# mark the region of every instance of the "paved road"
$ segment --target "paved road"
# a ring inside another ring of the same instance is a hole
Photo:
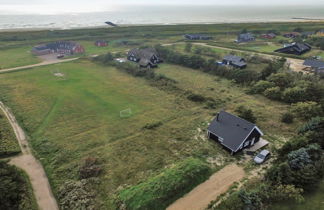
[[[73,61],[78,59],[80,58],[69,58],[71,59],[53,60],[46,60],[40,63],[36,64],[29,65],[17,67],[5,69],[0,69],[0,73],[4,73],[12,71],[20,70],[36,67],[48,65],[59,63],[68,62]]]
[[[233,183],[241,180],[245,175],[244,169],[240,167],[235,164],[232,164],[225,167],[211,176],[208,180],[203,183],[199,185],[190,192],[183,197],[179,199],[167,208],[167,210],[202,210],[207,208],[210,202],[216,199],[221,194],[226,192]]]
[[[30,149],[25,132],[23,130],[19,125],[14,116],[8,107],[6,107],[0,100],[0,108],[4,113],[11,125],[13,129],[20,146],[22,153],[22,155],[12,158],[9,163],[16,166],[20,168],[26,172],[30,180],[38,206],[39,206],[40,210],[59,210],[58,206],[54,196],[53,196],[49,182],[45,172],[41,164],[33,155]]]

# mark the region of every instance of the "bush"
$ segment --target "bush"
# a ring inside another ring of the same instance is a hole
[[[187,99],[188,99],[194,102],[205,102],[206,100],[207,99],[203,96],[199,94],[190,93],[187,97]]]
[[[60,203],[60,209],[65,210],[81,210],[79,209],[94,210],[95,208],[95,199],[94,201],[95,193],[91,190],[90,186],[94,184],[97,181],[88,179],[84,179],[80,181],[66,181],[59,189],[58,196]]]
[[[85,158],[82,164],[79,169],[79,178],[82,179],[86,179],[92,177],[97,177],[100,173],[102,170],[101,166],[98,163],[98,162],[97,158],[91,157]]]
[[[284,113],[281,117],[281,122],[283,122],[289,124],[293,122],[294,118],[294,117],[291,113],[287,112],[288,113]]]
[[[154,122],[156,123],[151,123],[147,124],[142,128],[146,129],[154,129],[164,124],[161,122]]]
[[[307,95],[306,90],[300,87],[296,86],[297,87],[289,88],[285,89],[285,90],[282,97],[283,101],[290,103],[302,102],[306,100],[307,100]]]
[[[238,113],[238,116],[252,123],[256,123],[257,118],[254,115],[252,110],[250,109],[248,109],[244,106],[240,106],[238,107],[237,107],[235,111]]]
[[[33,194],[28,192],[29,185],[24,176],[19,170],[13,166],[7,164],[6,162],[0,161],[0,209],[7,210],[34,209],[33,205],[33,198],[30,196]]]
[[[271,88],[275,86],[274,83],[268,81],[262,80],[258,81],[255,85],[254,84],[251,90],[252,93],[256,93],[259,94],[263,93],[266,89]]]
[[[118,195],[120,201],[119,206],[126,206],[126,209],[130,209],[134,210],[139,209],[153,209],[155,210],[164,209],[170,204],[188,192],[197,185],[206,180],[210,175],[211,171],[208,165],[200,160],[192,158],[189,158],[169,168],[165,169],[159,174],[150,178],[143,182],[137,185],[121,190]]]
[[[297,117],[307,120],[320,115],[322,111],[320,105],[319,105],[315,102],[309,101],[311,102],[301,102],[294,104],[291,105],[291,112]]]
[[[282,93],[281,92],[280,88],[278,87],[273,87],[266,89],[264,92],[264,94],[267,98],[275,100],[281,100]]]

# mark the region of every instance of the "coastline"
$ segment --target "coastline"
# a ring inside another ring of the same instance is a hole
[[[324,17],[323,19],[319,18],[318,19],[312,18],[296,17],[292,17],[294,18],[288,19],[265,21],[262,20],[258,21],[243,21],[221,22],[200,22],[178,23],[162,23],[140,24],[118,24],[118,27],[127,27],[148,26],[171,26],[192,25],[212,25],[233,24],[242,24],[259,23],[257,24],[264,23],[310,23],[314,22],[315,23],[319,23],[323,22],[324,24]],[[8,29],[4,28],[0,28],[0,33],[5,32],[17,32],[42,31],[46,31],[51,30],[49,31],[62,30],[76,30],[97,29],[105,29],[114,28],[114,27],[107,25],[97,25],[99,26],[95,26],[73,27],[68,28],[52,27],[46,27],[14,28]]]

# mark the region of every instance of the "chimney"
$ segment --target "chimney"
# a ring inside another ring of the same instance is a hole
[[[216,120],[217,121],[219,121],[219,113],[217,113]]]

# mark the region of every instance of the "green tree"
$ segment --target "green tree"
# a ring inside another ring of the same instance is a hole
[[[190,43],[186,43],[185,48],[185,52],[191,52],[192,48],[192,44]]]
[[[235,111],[238,113],[238,116],[250,122],[255,123],[256,123],[257,118],[254,115],[252,110],[247,108],[244,106],[240,106],[238,107],[237,107]]]
[[[259,94],[263,93],[266,89],[271,88],[275,86],[275,84],[271,82],[263,80],[258,81],[256,84],[254,84],[251,91],[254,93],[258,93]]]
[[[307,120],[312,119],[310,118],[315,117],[321,115],[322,110],[320,106],[320,105],[315,102],[311,101],[307,102],[299,102],[291,105],[291,112],[297,117]]]

